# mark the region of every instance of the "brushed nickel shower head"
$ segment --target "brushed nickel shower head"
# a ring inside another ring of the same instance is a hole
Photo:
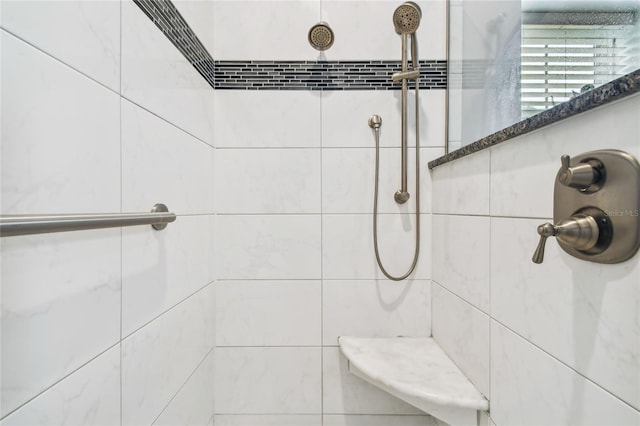
[[[320,22],[311,28],[308,34],[308,40],[312,47],[319,51],[323,51],[329,49],[333,45],[334,39],[334,34],[328,24],[324,22]]]
[[[422,15],[420,7],[415,3],[411,1],[407,1],[399,6],[395,11],[393,15],[393,21],[396,33],[403,35],[407,35],[415,33],[420,23],[421,15]]]

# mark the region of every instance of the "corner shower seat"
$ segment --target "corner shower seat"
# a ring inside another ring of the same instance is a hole
[[[445,353],[433,338],[410,338],[406,337],[388,338],[363,338],[342,336],[338,339],[341,350],[349,362],[349,371],[353,374],[427,413],[451,425],[478,425],[478,411],[488,410],[489,402],[468,379]]]

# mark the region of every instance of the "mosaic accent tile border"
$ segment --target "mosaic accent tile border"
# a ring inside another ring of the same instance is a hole
[[[369,60],[371,61],[214,61],[214,89],[269,90],[400,90],[402,84],[392,82],[391,77],[393,73],[399,71],[401,66],[399,61]],[[445,89],[447,85],[447,61],[420,60],[420,89]],[[410,87],[414,86],[415,82],[410,82]]]
[[[140,8],[194,67],[212,87],[214,78],[213,59],[207,50],[198,38],[185,20],[170,0],[133,0],[136,5]]]
[[[133,0],[214,89],[223,90],[400,90],[401,84],[391,82],[391,75],[400,70],[400,61],[371,60],[367,61],[261,61],[257,60],[237,61],[215,61],[170,0]],[[447,61],[424,60],[420,62],[420,89],[447,89]],[[409,87],[413,88],[414,82],[410,82]]]

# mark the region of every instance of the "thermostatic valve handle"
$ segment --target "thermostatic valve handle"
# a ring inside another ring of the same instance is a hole
[[[537,264],[542,264],[544,257],[544,251],[547,238],[557,235],[556,234],[555,226],[550,223],[546,223],[538,226],[537,231],[540,236],[540,240],[532,258],[532,261]]]
[[[577,214],[555,225],[548,223],[538,226],[537,231],[540,236],[540,240],[532,259],[534,263],[538,264],[543,263],[545,244],[548,237],[556,237],[562,242],[569,245],[578,250],[588,250],[592,248],[597,244],[600,234],[600,230],[596,220],[592,215]]]
[[[558,179],[560,183],[566,186],[580,190],[585,190],[597,182],[601,179],[601,174],[591,163],[581,163],[578,165],[571,167],[570,164],[570,157],[564,154],[561,158],[562,167]]]

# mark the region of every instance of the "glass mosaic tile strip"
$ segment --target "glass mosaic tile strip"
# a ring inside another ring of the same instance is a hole
[[[400,90],[401,84],[390,81],[392,74],[400,70],[400,61],[373,60],[353,61],[280,61],[258,60],[234,61],[215,61],[170,0],[134,0],[135,4],[144,12],[214,89],[223,90]],[[443,60],[420,60],[420,89],[447,89],[447,62]],[[416,82],[410,81],[408,86],[412,89]]]
[[[275,90],[400,90],[400,83],[394,83],[391,79],[392,73],[400,71],[400,61],[369,60],[371,61],[214,61],[214,89]],[[447,61],[423,60],[419,61],[421,89],[447,89]],[[409,87],[413,87],[415,83],[411,80]]]

